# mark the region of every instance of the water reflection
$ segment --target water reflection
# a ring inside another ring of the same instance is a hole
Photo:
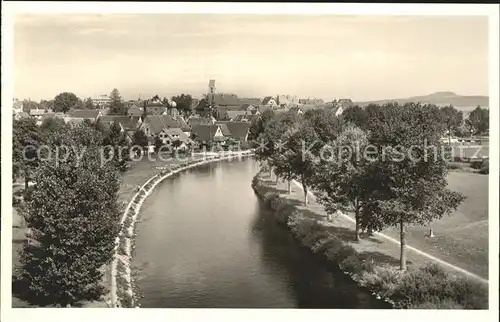
[[[137,285],[144,297],[140,302],[143,307],[180,307],[191,308],[200,307],[235,308],[369,308],[382,307],[368,293],[359,289],[342,274],[328,271],[320,259],[298,246],[287,231],[273,220],[255,195],[250,185],[258,167],[255,161],[248,159],[241,161],[235,160],[209,164],[179,174],[163,182],[146,201],[141,216],[143,221],[139,223],[134,265],[141,268]]]

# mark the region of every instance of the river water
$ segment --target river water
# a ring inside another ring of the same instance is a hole
[[[143,206],[137,228],[135,255],[133,266],[140,295],[139,304],[146,308],[352,308],[388,308],[385,303],[376,299],[368,292],[359,288],[345,275],[327,266],[322,260],[297,244],[285,228],[277,224],[251,188],[251,181],[258,169],[258,163],[252,159],[248,158],[243,160],[223,161],[188,170],[162,182],[148,198]]]

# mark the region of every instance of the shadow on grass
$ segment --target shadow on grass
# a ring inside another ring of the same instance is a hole
[[[378,263],[386,264],[394,266],[399,266],[400,262],[399,258],[395,258],[393,257],[377,251],[365,251],[360,253],[361,258],[366,259],[372,259],[377,263]],[[407,265],[409,265],[413,264],[413,262],[409,260],[407,260]]]

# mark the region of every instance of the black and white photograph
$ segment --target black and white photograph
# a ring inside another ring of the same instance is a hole
[[[32,312],[31,308],[140,309],[327,309],[321,319],[336,311],[370,310],[478,310],[482,320],[498,319],[498,5],[485,5],[444,5],[432,14],[432,5],[422,5],[415,13],[404,9],[391,13],[389,4],[331,8],[325,4],[309,4],[257,4],[159,4],[125,7],[97,4],[53,3],[47,6],[2,4],[8,10],[7,21],[2,14],[2,321],[12,321],[13,311]],[[72,320],[75,310],[61,310]]]

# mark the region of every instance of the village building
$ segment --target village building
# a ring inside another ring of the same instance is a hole
[[[89,109],[72,109],[74,110],[69,110],[64,118],[65,122],[80,123],[81,121],[88,120],[94,122],[96,121],[98,117],[102,116],[104,114],[101,110]]]
[[[189,137],[191,134],[191,129],[189,125],[180,117],[174,118],[168,115],[147,115],[140,125],[139,129],[143,130],[146,135],[154,137],[158,135],[163,129],[176,128],[180,129]]]
[[[211,125],[215,124],[216,119],[213,117],[197,117],[193,116],[188,118],[187,122],[189,126],[200,125]]]
[[[226,133],[225,135],[223,130],[223,133],[225,136],[231,138],[236,141],[243,142],[247,142],[249,131],[251,124],[247,122],[236,122],[230,121],[228,122],[217,122],[216,125],[218,125],[223,126],[227,128]]]
[[[192,127],[192,131],[195,141],[201,145],[211,145],[215,144],[217,146],[221,146],[225,144],[227,138],[224,136],[220,125],[215,124],[213,125],[196,125]]]
[[[129,107],[127,111],[127,115],[132,116],[137,116],[141,117],[143,114],[143,109],[135,105],[133,105]]]

